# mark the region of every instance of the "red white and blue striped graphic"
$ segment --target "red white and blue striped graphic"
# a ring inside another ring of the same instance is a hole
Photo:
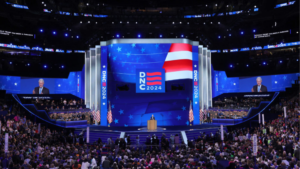
[[[165,80],[168,81],[186,79],[193,79],[193,64],[192,49],[192,45],[188,44],[180,43],[173,43],[170,48],[165,61],[163,67],[165,70]]]
[[[147,86],[162,85],[162,73],[160,72],[146,72],[146,78]]]

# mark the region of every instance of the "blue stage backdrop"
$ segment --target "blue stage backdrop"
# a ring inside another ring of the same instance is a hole
[[[189,108],[192,101],[192,107],[194,109],[195,120],[199,119],[199,115],[196,117],[199,111],[198,103],[195,104],[194,98],[199,98],[199,92],[193,96],[193,85],[198,83],[198,79],[193,79],[193,67],[197,70],[198,62],[196,59],[193,65],[194,57],[198,57],[198,47],[194,48],[190,45],[186,44],[112,44],[107,46],[108,70],[108,74],[107,78],[108,82],[108,100],[111,104],[112,116],[113,122],[109,125],[114,126],[147,126],[147,122],[153,113],[158,123],[158,126],[185,125],[190,125],[189,120]],[[165,87],[164,93],[140,93],[136,92],[137,77],[136,70],[146,70],[149,69],[161,71],[163,68],[165,72],[165,80],[161,82],[164,83]],[[102,64],[105,52],[101,52]],[[107,117],[104,113],[102,117]],[[103,112],[102,107],[100,112]]]
[[[213,82],[212,89],[213,97],[215,97],[224,93],[245,92],[251,92],[251,90],[256,83],[256,79],[258,76],[253,77],[232,77],[228,78],[225,72],[226,71],[216,71],[212,69],[212,84]],[[266,86],[268,91],[272,92],[275,91],[285,91],[285,88],[291,87],[294,82],[298,79],[299,73],[294,73],[292,74],[268,75],[269,76],[259,76],[260,77],[262,78],[262,85]]]
[[[44,81],[44,87],[48,88],[51,95],[52,94],[56,94],[69,93],[77,96],[81,98],[84,98],[84,71],[79,71],[77,72],[70,72],[69,76],[67,79],[57,78],[46,78],[40,77],[45,80]],[[25,77],[13,76],[0,76],[0,89],[2,90],[6,90],[6,93],[23,94],[32,94],[33,89],[38,86],[38,82],[40,78]]]

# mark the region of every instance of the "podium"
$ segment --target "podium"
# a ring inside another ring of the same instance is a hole
[[[157,120],[148,120],[147,123],[147,129],[150,130],[157,130]]]

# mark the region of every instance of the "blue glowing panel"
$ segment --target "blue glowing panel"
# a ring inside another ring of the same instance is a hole
[[[238,52],[238,49],[230,49],[230,52]]]
[[[72,50],[67,50],[66,53],[72,53]]]
[[[50,48],[45,48],[45,52],[54,52],[54,49]]]
[[[245,48],[241,48],[240,52],[241,51],[249,51],[251,49],[247,47]]]
[[[155,116],[158,126],[186,125],[189,124],[189,109],[191,101],[195,118],[200,119],[195,115],[199,114],[199,104],[194,102],[194,98],[198,97],[198,93],[194,89],[199,80],[193,78],[196,73],[193,71],[197,70],[198,63],[197,59],[194,66],[194,57],[198,58],[198,47],[190,46],[181,51],[177,47],[173,49],[171,46],[178,44],[114,44],[107,46],[107,51],[108,67],[107,83],[108,85],[107,92],[108,102],[110,100],[113,119],[111,126],[124,126],[128,127],[133,126],[146,126],[147,122],[152,114]],[[144,70],[151,69],[157,71],[165,69],[165,93],[137,93],[136,89],[137,79],[140,77],[136,75],[136,70]],[[128,90],[119,90],[119,86],[126,86]],[[179,69],[183,69],[184,70],[173,73],[171,69]],[[106,119],[107,111],[104,111],[104,115],[100,115]],[[180,61],[181,56],[185,58],[184,61]],[[194,123],[195,124],[199,124],[195,119]],[[176,51],[180,51],[177,56]],[[101,58],[105,55],[101,54]],[[185,69],[186,65],[189,69]],[[101,108],[101,112],[103,112],[102,107]]]
[[[101,18],[105,18],[109,16],[107,15],[94,15],[94,17]]]
[[[14,76],[0,76],[0,90],[6,90],[6,93],[14,93],[19,94],[20,92],[20,77]]]
[[[163,69],[137,69],[136,72],[136,92],[139,93],[164,93],[165,91],[165,70]]]
[[[56,49],[56,52],[59,53],[64,53],[64,50],[60,49]]]

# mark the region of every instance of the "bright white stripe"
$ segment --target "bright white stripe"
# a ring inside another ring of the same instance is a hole
[[[165,81],[177,80],[186,79],[193,79],[193,72],[191,71],[177,71],[175,72],[169,72],[165,73]]]
[[[165,61],[169,61],[178,60],[185,59],[192,60],[192,52],[186,51],[181,51],[177,52],[169,52],[167,56]]]

